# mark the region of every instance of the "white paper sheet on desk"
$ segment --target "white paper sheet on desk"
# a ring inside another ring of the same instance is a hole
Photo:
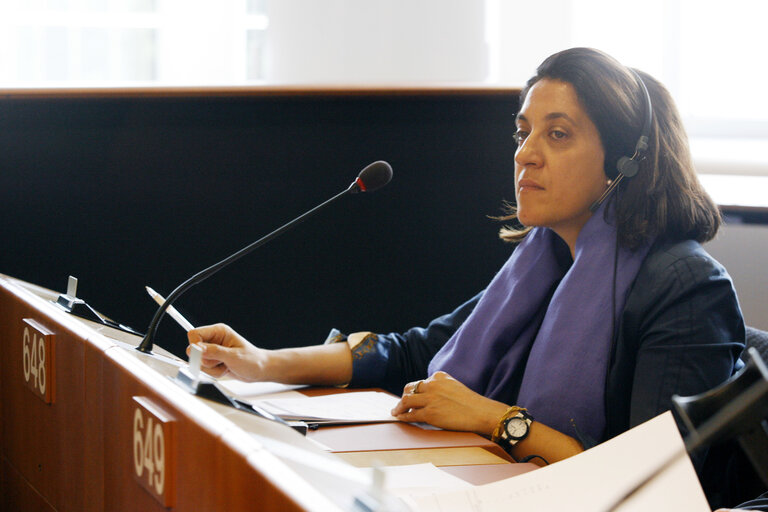
[[[471,488],[472,484],[442,470],[430,463],[395,466],[386,466],[382,468],[386,475],[384,485],[387,490],[398,495],[408,495],[432,493],[438,490],[453,490]]]
[[[405,497],[414,512],[489,512],[513,508],[517,510],[560,510],[593,512],[610,510],[619,498],[653,471],[671,455],[684,446],[671,414],[667,412],[615,438],[573,457],[540,469],[497,482],[461,491],[432,493],[431,495]],[[635,511],[706,512],[710,510],[689,458],[684,456],[617,509],[623,512]]]
[[[317,423],[331,424],[350,423],[384,422],[397,421],[390,413],[400,399],[387,393],[370,391],[372,392],[352,392],[312,397],[277,399],[258,401],[259,405],[286,420],[299,420]]]
[[[218,383],[222,386],[234,396],[243,400],[248,400],[252,398],[257,398],[264,395],[269,395],[302,388],[308,386],[298,385],[291,385],[272,382],[246,382],[235,379],[227,378],[218,379]]]

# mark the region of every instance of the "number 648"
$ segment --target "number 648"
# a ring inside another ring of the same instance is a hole
[[[32,376],[34,379],[34,387],[38,388],[43,395],[45,393],[46,381],[45,363],[46,355],[44,339],[40,337],[31,335],[27,327],[24,332],[23,341],[23,369],[25,381],[29,382]]]

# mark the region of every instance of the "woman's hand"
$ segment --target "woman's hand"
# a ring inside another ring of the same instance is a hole
[[[352,359],[351,352],[347,343],[267,350],[256,347],[224,323],[191,329],[188,333],[189,343],[200,346],[203,350],[201,364],[202,370],[215,377],[231,374],[242,381],[271,381],[289,384],[330,385],[338,385],[348,383],[352,376]]]
[[[257,348],[227,325],[223,324],[214,325],[199,327],[189,331],[188,336],[189,343],[197,345],[203,350],[201,366],[205,372],[217,378],[230,373],[237,378],[244,381],[271,380],[266,373],[269,350]],[[189,355],[190,348],[186,348]]]
[[[406,385],[401,400],[393,410],[392,415],[403,421],[412,422],[425,422],[444,429],[475,432],[487,436],[491,435],[499,420],[507,410],[509,406],[476,393],[460,382],[444,372],[438,371],[425,380],[413,382]]]

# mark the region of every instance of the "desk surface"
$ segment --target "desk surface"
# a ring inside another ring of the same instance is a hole
[[[132,397],[146,396],[176,419],[176,481],[178,485],[175,510],[191,510],[203,505],[236,510],[251,510],[258,499],[260,508],[275,510],[333,509],[339,494],[350,496],[356,487],[348,483],[360,478],[355,468],[374,464],[397,465],[430,461],[470,483],[486,483],[536,468],[530,464],[512,464],[499,446],[476,434],[431,430],[400,423],[323,427],[305,437],[286,426],[190,395],[167,378],[176,374],[179,365],[170,354],[149,356],[132,349],[140,341],[137,337],[68,315],[48,302],[59,294],[0,275],[0,340],[20,339],[21,318],[34,317],[56,333],[56,401],[48,406],[30,395],[21,380],[21,344],[9,343],[8,357],[3,359],[0,418],[15,418],[11,423],[4,421],[1,433],[3,490],[27,496],[25,503],[47,503],[51,510],[132,510],[154,510],[157,504],[131,478],[136,440]],[[340,475],[335,490],[326,473]],[[50,429],[70,435],[48,436]]]

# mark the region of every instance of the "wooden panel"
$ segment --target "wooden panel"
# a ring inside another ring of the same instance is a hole
[[[0,510],[11,512],[55,512],[55,510],[9,463],[4,457],[0,459]]]
[[[308,437],[335,452],[346,452],[380,450],[405,450],[418,448],[477,447],[486,451],[494,457],[509,462],[513,461],[509,455],[497,444],[481,436],[468,432],[459,432],[443,430],[428,430],[406,423],[379,423],[363,425],[320,427],[316,430],[308,432]]]
[[[509,465],[508,460],[501,458],[482,448],[476,447],[454,447],[450,448],[440,448],[397,450],[347,452],[337,452],[338,456],[352,465],[359,467],[372,467],[376,465],[404,465],[430,463],[440,466],[494,465],[498,464]]]
[[[3,328],[0,337],[3,341],[20,336],[22,322],[12,319],[33,316],[55,333],[61,344],[56,363],[60,386],[56,402],[46,406],[21,381],[21,344],[8,344],[2,370],[2,388],[4,411],[15,419],[3,430],[2,451],[11,475],[3,475],[3,502],[24,505],[10,510],[38,510],[40,502],[60,511],[103,510],[166,510],[132,480],[132,439],[130,394],[144,394],[163,404],[180,418],[179,439],[181,469],[176,480],[181,485],[175,510],[254,510],[255,503],[258,510],[303,510],[309,507],[299,505],[286,495],[292,487],[292,480],[277,487],[270,472],[258,472],[248,459],[248,452],[239,453],[220,439],[224,431],[218,426],[219,416],[117,347],[104,351],[105,343],[93,343],[81,332],[75,333],[53,321],[35,307],[39,301],[32,300],[32,305],[23,303],[29,298],[14,295],[15,288],[0,288],[0,325],[19,326],[15,329]],[[164,393],[183,397],[185,412],[160,397]],[[131,370],[116,360],[127,360]],[[296,479],[296,475],[288,474],[285,478]],[[190,408],[197,413],[189,416]]]
[[[180,390],[172,383],[147,369],[139,362],[115,348],[107,353],[102,372],[105,409],[103,420],[105,485],[109,490],[104,499],[105,509],[112,511],[159,511],[165,509],[133,479],[133,434],[134,396],[145,396],[176,419],[176,485],[178,489],[175,510],[210,510],[245,511],[254,509],[254,504],[258,504],[259,510],[302,510],[270,481],[270,476],[256,472],[249,466],[246,453],[237,453],[222,443],[221,438],[224,432],[215,419],[215,413]],[[172,396],[183,394],[180,402]],[[212,417],[210,421],[201,420],[206,416]]]
[[[315,487],[312,476],[321,457],[312,464],[310,453],[317,449],[293,430],[223,406],[209,407],[206,402],[189,394],[167,378],[171,369],[153,359],[153,366],[148,365],[145,356],[116,344],[73,317],[66,315],[38,296],[0,277],[0,333],[5,357],[0,358],[0,393],[4,423],[0,445],[3,467],[0,477],[0,506],[14,510],[100,511],[225,510],[230,511],[339,510],[326,493]],[[172,440],[176,471],[170,484],[176,488],[173,507],[165,508],[134,477],[134,420],[136,397],[145,397],[174,422]],[[400,450],[359,451],[342,454],[356,464],[370,465],[372,456],[392,464],[428,460],[437,464],[508,464],[489,450],[483,438],[457,440],[462,434],[421,430],[407,434],[412,425],[393,424],[396,434],[387,446],[403,446]],[[42,403],[22,381],[22,318],[34,318],[38,324],[56,335],[56,400],[51,404]],[[336,498],[341,493],[351,499],[357,489],[342,485],[333,491]],[[290,447],[284,462],[275,454]],[[419,439],[433,448],[417,448]],[[429,441],[420,436],[438,436],[439,441]],[[451,443],[445,436],[457,437]]]
[[[480,95],[484,96],[493,95],[507,96],[519,94],[519,89],[481,85],[456,87],[448,85],[422,86],[405,85],[401,86],[393,85],[382,87],[363,85],[318,85],[314,86],[302,85],[283,85],[283,86],[161,87],[121,88],[72,88],[0,89],[0,98],[7,100],[36,99],[58,99],[127,98],[153,98],[168,99],[178,97],[184,98],[195,97],[260,97],[289,96],[294,97],[317,96],[415,96],[437,96],[456,95],[463,96]]]
[[[85,395],[84,405],[85,437],[88,441],[85,446],[85,456],[83,474],[86,475],[88,484],[84,490],[86,510],[90,512],[97,512],[107,510],[104,506],[105,488],[104,454],[107,438],[104,434],[104,418],[106,414],[104,407],[104,390],[103,367],[104,354],[102,348],[86,342],[84,350],[85,369],[84,373]]]
[[[83,434],[85,427],[83,414],[84,386],[83,344],[80,337],[64,326],[52,322],[46,313],[23,302],[3,287],[0,291],[0,308],[3,312],[1,325],[4,355],[2,359],[3,389],[3,409],[10,419],[3,427],[2,450],[8,461],[52,506],[61,511],[84,509],[84,474],[85,440]],[[32,318],[56,335],[57,353],[55,362],[56,400],[54,404],[45,404],[25,385],[23,375],[23,356],[22,349],[24,318]]]

